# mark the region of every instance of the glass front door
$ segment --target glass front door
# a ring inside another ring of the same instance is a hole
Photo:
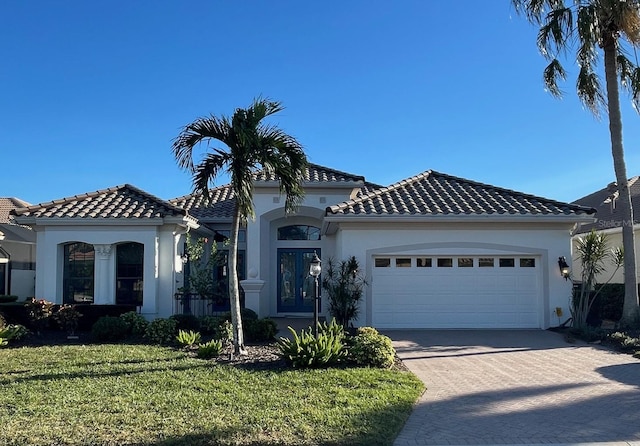
[[[277,308],[278,312],[313,312],[315,292],[315,282],[313,277],[309,275],[310,264],[315,252],[320,256],[320,249],[313,249],[299,248],[297,249],[278,249],[278,299]],[[317,290],[320,292],[320,285]]]

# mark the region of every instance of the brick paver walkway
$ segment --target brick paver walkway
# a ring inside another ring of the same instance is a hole
[[[640,445],[640,359],[582,343],[568,344],[559,333],[537,330],[486,330],[444,331],[385,331],[393,340],[399,355],[410,370],[423,380],[427,388],[394,445],[557,444],[604,442]]]

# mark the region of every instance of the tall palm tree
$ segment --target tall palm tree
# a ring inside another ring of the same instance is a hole
[[[307,164],[307,158],[299,142],[276,126],[263,123],[264,119],[283,110],[281,103],[257,97],[249,108],[237,108],[231,118],[211,116],[200,118],[185,126],[173,143],[172,150],[178,164],[181,168],[192,172],[194,190],[209,199],[209,184],[223,171],[228,172],[235,199],[235,206],[229,244],[229,291],[233,331],[234,353],[246,354],[241,318],[238,277],[236,273],[238,232],[241,224],[246,224],[248,218],[255,218],[253,200],[254,180],[257,170],[263,170],[279,179],[281,193],[286,195],[285,210],[292,213],[305,195],[302,185]],[[227,146],[210,150],[201,161],[194,163],[193,149],[202,142],[210,143],[215,140]]]
[[[635,63],[628,58],[629,50],[635,51],[640,45],[640,0],[569,0],[570,5],[566,7],[563,0],[512,0],[515,10],[526,17],[529,22],[539,27],[537,42],[540,52],[549,62],[543,73],[544,85],[553,96],[562,97],[557,81],[565,79],[567,74],[557,57],[570,51],[577,47],[576,58],[579,69],[576,86],[579,99],[597,118],[604,109],[608,114],[612,155],[619,196],[619,209],[622,215],[622,227],[624,258],[625,293],[623,318],[629,320],[638,309],[638,300],[632,204],[628,185],[623,146],[622,125],[619,95],[619,85],[629,92],[636,111],[640,111],[640,71],[636,57]],[[605,89],[603,89],[597,71],[597,65],[601,55],[604,61]]]

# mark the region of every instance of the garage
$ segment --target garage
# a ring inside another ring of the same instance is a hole
[[[541,260],[539,256],[523,255],[438,255],[430,256],[408,255],[381,255],[373,257],[371,289],[372,317],[373,326],[380,328],[541,328],[542,285]]]

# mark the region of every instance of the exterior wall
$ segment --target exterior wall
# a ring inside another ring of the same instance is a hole
[[[342,257],[355,255],[366,272],[368,283],[365,300],[360,308],[360,317],[356,324],[363,325],[371,325],[371,286],[373,256],[377,254],[405,253],[430,255],[437,254],[486,254],[493,253],[540,255],[542,267],[541,271],[542,301],[539,305],[540,311],[540,328],[547,328],[558,323],[558,319],[555,315],[555,307],[563,308],[564,318],[562,322],[569,316],[569,299],[571,292],[571,282],[566,281],[561,277],[557,262],[558,256],[568,256],[571,251],[569,224],[499,224],[483,223],[418,224],[368,223],[341,223],[336,238],[336,252]]]
[[[599,282],[604,283],[612,276],[611,283],[624,283],[624,268],[620,267],[617,271],[613,262],[610,260],[605,263],[605,269],[598,277]],[[574,281],[581,281],[582,266],[577,254],[576,243],[578,238],[587,234],[580,234],[572,237],[572,261],[570,265],[571,269],[571,276]],[[609,231],[605,231],[608,239],[608,245],[611,249],[623,246],[622,238],[622,234],[620,229]],[[640,252],[640,228],[636,228],[634,233],[635,237],[634,240],[635,244],[636,258]],[[640,268],[637,268],[637,274],[638,280],[640,283]]]
[[[0,246],[8,253],[10,257],[7,267],[9,270],[8,284],[9,294],[16,295],[22,300],[35,296],[35,277],[36,245],[31,243],[17,242],[4,239],[0,242]],[[1,281],[5,278],[0,278]]]
[[[312,225],[321,228],[326,207],[348,199],[352,191],[351,189],[320,189],[308,188],[303,202],[294,215],[285,215],[284,208],[284,197],[280,196],[278,189],[264,188],[257,188],[254,197],[254,203],[256,219],[247,223],[247,278],[253,281],[263,281],[264,285],[259,292],[259,306],[256,310],[260,317],[273,316],[286,316],[286,313],[278,313],[277,306],[277,249],[284,247],[318,248],[323,258],[334,256],[335,251],[332,237],[323,237],[321,241],[277,241],[277,227],[299,224]],[[326,305],[321,305],[321,313],[326,316]],[[309,316],[305,313],[295,313],[296,316]]]
[[[174,236],[171,229],[154,226],[112,226],[49,226],[37,233],[37,258],[38,268],[36,278],[36,296],[61,304],[63,297],[63,245],[70,242],[82,242],[94,245],[95,257],[94,304],[115,304],[115,245],[124,242],[136,242],[144,245],[144,277],[142,314],[151,319],[158,317],[166,317],[172,314],[173,285],[176,254],[173,250],[174,245]]]

